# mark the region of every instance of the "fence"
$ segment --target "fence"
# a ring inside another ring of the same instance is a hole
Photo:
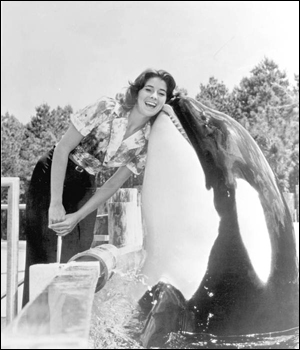
[[[11,322],[17,314],[18,304],[18,254],[19,232],[19,178],[13,177],[9,178],[1,178],[1,187],[8,187],[8,210],[7,233],[7,283],[6,316],[6,320],[7,324]]]

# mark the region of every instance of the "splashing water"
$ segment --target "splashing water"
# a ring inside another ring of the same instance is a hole
[[[165,349],[299,349],[299,328],[294,329],[282,332],[267,333],[261,334],[252,334],[240,336],[216,336],[209,334],[179,334],[171,333],[169,336],[168,343]]]
[[[102,290],[95,295],[93,307],[90,336],[90,344],[96,349],[144,349],[139,339],[141,333],[143,328],[143,321],[146,317],[140,313],[135,296],[135,290],[142,288],[146,290],[141,276],[130,270],[125,274],[116,270],[114,275],[107,283]]]
[[[138,274],[134,271],[130,271],[123,273],[119,271],[115,271],[114,275],[107,283],[104,288],[95,295],[93,309],[90,334],[90,348],[99,349],[145,349],[142,345],[140,338],[146,319],[147,315],[142,313],[137,303],[137,291],[150,289],[144,282],[143,276]],[[299,349],[299,328],[295,328],[288,331],[259,334],[254,334],[234,336],[217,336],[209,334],[199,334],[183,332],[171,333],[167,335],[165,339],[166,343],[161,345],[161,349],[257,349]]]

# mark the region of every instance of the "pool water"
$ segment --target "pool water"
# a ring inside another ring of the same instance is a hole
[[[264,334],[254,334],[243,336],[235,336],[219,337],[208,334],[201,334],[197,335],[193,334],[186,335],[182,334],[171,334],[169,338],[168,347],[165,348],[180,349],[299,349],[299,328],[287,331]]]
[[[90,334],[90,344],[91,348],[100,349],[144,349],[140,342],[139,338],[143,328],[143,323],[140,318],[142,317],[139,312],[137,304],[134,298],[134,288],[141,283],[134,271],[129,271],[125,274],[121,272],[116,271],[114,275],[100,291],[95,295],[93,307]]]
[[[136,274],[134,270],[123,273],[119,271],[115,271],[114,275],[107,283],[102,290],[95,294],[90,334],[90,348],[99,349],[145,349],[140,341],[140,337],[146,318],[140,311],[135,298],[136,290],[148,287],[143,284],[143,276]],[[162,345],[161,349],[272,349],[299,349],[299,328],[295,328],[287,331],[261,334],[253,334],[242,336],[230,336],[224,337],[207,334],[195,334],[178,332],[169,334],[166,338],[167,343]]]

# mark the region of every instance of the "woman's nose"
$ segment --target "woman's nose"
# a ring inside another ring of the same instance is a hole
[[[157,99],[158,96],[156,91],[154,91],[150,97],[156,99]]]

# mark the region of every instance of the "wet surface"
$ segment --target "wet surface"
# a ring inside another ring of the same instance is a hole
[[[289,331],[269,333],[270,334],[255,334],[240,336],[217,337],[209,334],[170,334],[166,349],[299,349],[299,328],[296,328]]]
[[[88,264],[84,266],[71,266],[61,272],[44,290],[44,291],[25,307],[11,324],[5,328],[1,335],[1,348],[82,348],[83,344],[87,342],[92,305],[95,287],[98,277],[98,267],[96,263]]]
[[[141,339],[141,335],[146,321],[147,315],[143,314],[138,305],[136,297],[142,288],[147,290],[147,286],[143,282],[143,276],[137,274],[133,271],[123,273],[116,271],[114,275],[102,290],[96,294],[94,300],[89,342],[90,348],[101,349],[145,349],[142,344]],[[299,328],[295,328],[287,331],[258,334],[252,334],[240,336],[217,336],[210,334],[200,334],[179,332],[175,333],[170,333],[165,336],[163,344],[158,344],[154,347],[148,348],[169,349],[299,349]]]
[[[101,349],[144,349],[140,341],[140,337],[143,327],[144,315],[140,314],[135,294],[135,290],[140,288],[147,289],[141,282],[141,276],[136,275],[133,269],[125,274],[117,270],[111,279],[110,279],[101,291],[96,294],[94,299],[90,333],[90,348]]]

